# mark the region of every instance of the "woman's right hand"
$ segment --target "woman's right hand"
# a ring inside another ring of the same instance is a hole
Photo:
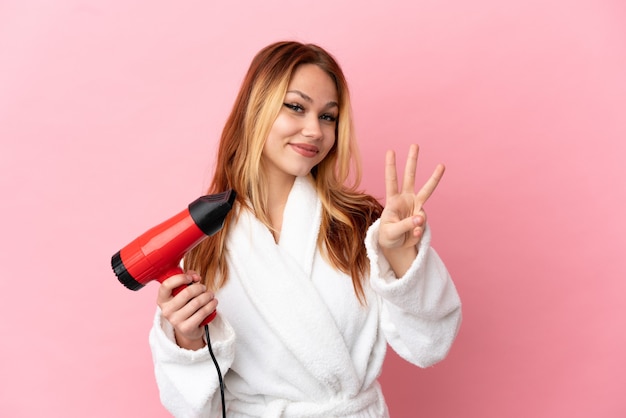
[[[160,308],[163,316],[171,323],[175,331],[176,342],[180,347],[192,350],[196,350],[205,346],[203,327],[200,326],[205,318],[215,311],[218,302],[213,293],[206,290],[205,286],[200,283],[201,277],[194,271],[189,271],[184,274],[174,275],[163,281],[159,288],[157,299],[157,304]],[[174,296],[173,292],[177,287],[188,285]]]

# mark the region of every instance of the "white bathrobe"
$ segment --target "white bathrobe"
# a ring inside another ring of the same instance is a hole
[[[430,233],[428,227],[420,243],[418,255],[405,275],[398,280],[377,246],[378,220],[369,228],[365,243],[371,266],[371,279],[363,283],[368,305],[361,305],[355,295],[350,277],[331,268],[316,248],[321,216],[321,205],[309,178],[297,178],[289,196],[284,213],[280,241],[276,244],[270,231],[247,211],[243,211],[238,222],[232,226],[227,239],[230,280],[216,295],[219,300],[218,315],[209,326],[212,347],[224,376],[228,417],[388,417],[387,408],[377,379],[380,373],[388,343],[402,358],[421,367],[432,365],[446,356],[457,333],[461,320],[460,300],[445,266],[430,245]],[[197,351],[184,350],[176,345],[172,326],[157,309],[150,339],[162,404],[176,417],[220,417],[221,407],[217,374],[206,347]]]

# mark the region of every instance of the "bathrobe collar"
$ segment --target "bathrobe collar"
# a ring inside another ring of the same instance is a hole
[[[350,393],[358,393],[358,380],[353,367],[349,351],[333,318],[311,279],[312,270],[315,263],[317,240],[321,219],[321,204],[311,179],[307,177],[298,177],[294,183],[284,211],[280,240],[277,246],[270,231],[250,212],[243,209],[237,221],[229,231],[227,243],[229,263],[249,298],[268,325],[284,342],[286,347],[299,359],[310,375],[331,392],[340,390]]]

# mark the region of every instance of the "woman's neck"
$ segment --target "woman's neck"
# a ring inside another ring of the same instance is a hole
[[[268,181],[268,192],[267,209],[273,235],[276,243],[278,243],[280,238],[280,232],[282,227],[283,215],[289,194],[295,181],[295,177],[289,176],[291,177],[282,177],[279,179],[274,178]]]

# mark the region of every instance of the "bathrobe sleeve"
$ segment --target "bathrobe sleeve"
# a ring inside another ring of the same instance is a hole
[[[430,229],[427,225],[418,249],[418,255],[403,277],[397,278],[378,245],[379,219],[368,230],[365,242],[371,265],[371,274],[370,283],[381,305],[381,327],[390,346],[404,359],[421,367],[433,365],[446,357],[457,334],[461,321],[461,304],[459,296],[448,272],[440,257],[430,245]]]
[[[181,348],[175,342],[173,326],[161,315],[161,311],[158,307],[149,337],[154,364],[156,381],[159,389],[161,401],[165,408],[174,416],[178,418],[213,417],[221,416],[221,402],[218,375],[207,347],[194,351]],[[234,359],[234,349],[235,334],[229,324],[218,314],[209,325],[209,335],[211,340],[213,352],[219,364],[222,376],[226,374]]]

